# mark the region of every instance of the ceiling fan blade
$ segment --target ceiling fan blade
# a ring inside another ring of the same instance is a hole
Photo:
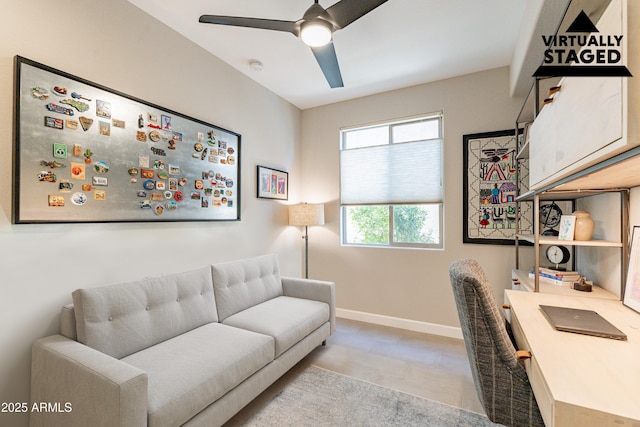
[[[331,42],[324,46],[311,49],[323,73],[331,88],[343,87],[344,86],[333,42]]]
[[[336,29],[343,28],[389,0],[342,0],[326,9],[326,11],[331,17],[333,22],[336,26]]]
[[[213,24],[234,26],[264,29],[279,31],[289,32],[297,36],[299,35],[299,26],[298,22],[253,18],[212,15],[202,15],[199,19],[199,23],[204,23]]]

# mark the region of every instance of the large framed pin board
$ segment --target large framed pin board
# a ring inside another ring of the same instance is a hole
[[[22,57],[15,56],[14,157],[12,222],[19,223],[182,221],[225,221],[240,220],[240,171],[241,135],[214,125],[131,96]]]

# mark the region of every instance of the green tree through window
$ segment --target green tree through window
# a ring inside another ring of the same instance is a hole
[[[351,209],[351,214],[350,218],[352,223],[355,228],[355,234],[353,237],[353,243],[370,244],[383,244],[385,245],[389,243],[389,215],[388,206],[368,206],[364,207],[359,207]]]
[[[366,206],[348,207],[346,217],[346,238],[350,243],[373,245],[408,244],[437,244],[439,240],[433,235],[437,234],[438,207],[426,205],[403,205],[395,206],[384,205],[380,206]],[[392,227],[390,227],[390,217],[392,221]]]
[[[429,228],[425,230],[424,225],[429,216],[429,212],[420,206],[408,205],[410,206],[392,206],[394,231],[394,240],[398,242],[407,243],[437,243],[433,236],[433,229]]]

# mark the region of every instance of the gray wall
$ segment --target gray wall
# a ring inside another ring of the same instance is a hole
[[[59,307],[70,302],[70,293],[78,287],[91,287],[271,252],[279,253],[283,274],[300,276],[302,260],[300,230],[287,224],[285,203],[255,199],[255,167],[258,163],[290,172],[290,202],[326,202],[326,226],[310,228],[310,277],[337,281],[337,305],[345,315],[360,313],[365,320],[393,320],[400,326],[411,326],[444,333],[459,327],[447,273],[450,262],[468,256],[480,260],[494,286],[496,298],[502,298],[502,289],[508,285],[515,254],[512,246],[462,244],[462,135],[511,128],[522,101],[509,95],[510,73],[506,67],[312,109],[302,112],[123,0],[112,1],[28,0],[4,3],[5,20],[1,29],[0,62],[0,138],[0,180],[5,190],[0,195],[0,268],[3,274],[0,284],[0,349],[0,402],[28,401],[30,352],[32,340],[57,332]],[[226,223],[11,225],[12,111],[13,56],[17,54],[242,134],[242,221]],[[443,251],[341,247],[339,232],[339,128],[438,111],[444,111],[445,159],[445,247]],[[27,425],[27,416],[0,414],[0,425]],[[639,212],[632,207],[632,226]],[[532,250],[525,250],[525,257],[531,258]]]
[[[456,258],[471,257],[478,259],[485,268],[496,289],[496,297],[501,299],[502,288],[510,285],[510,271],[514,266],[515,253],[512,246],[462,244],[462,154],[463,134],[511,129],[523,100],[509,96],[509,68],[504,68],[487,71],[307,110],[302,112],[302,161],[304,195],[308,202],[327,202],[325,226],[310,229],[310,276],[334,280],[337,284],[337,306],[342,309],[427,323],[418,329],[446,333],[440,325],[459,327],[448,276],[448,267]],[[445,220],[445,249],[441,251],[350,247],[340,245],[339,200],[339,130],[344,127],[440,111],[444,111]],[[407,324],[398,320],[397,325]]]
[[[71,302],[71,292],[76,288],[97,286],[266,253],[278,253],[284,274],[300,276],[302,263],[300,229],[288,226],[284,203],[255,198],[256,164],[288,170],[291,174],[290,201],[295,202],[300,193],[299,162],[300,111],[125,1],[24,0],[3,2],[4,21],[0,31],[0,130],[0,180],[3,190],[0,194],[0,341],[0,402],[28,401],[31,343],[36,339],[58,331],[58,314],[61,306]],[[242,137],[242,222],[226,222],[33,225],[11,225],[12,130],[13,57],[17,54],[159,105],[240,133]],[[21,426],[27,423],[27,416],[0,413],[0,425]]]

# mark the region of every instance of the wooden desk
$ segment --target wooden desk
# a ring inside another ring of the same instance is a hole
[[[544,420],[547,426],[593,426],[640,427],[640,314],[622,305],[621,301],[506,290],[505,295],[511,306],[511,325],[520,350],[529,350],[533,357],[525,362],[525,367]],[[627,342],[556,331],[549,323],[539,308],[539,304],[571,307],[596,311],[628,336]]]

